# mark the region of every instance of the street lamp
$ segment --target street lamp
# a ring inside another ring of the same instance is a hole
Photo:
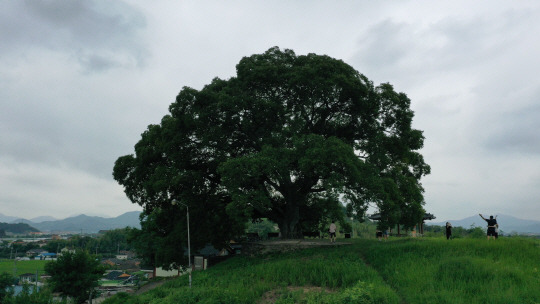
[[[189,282],[189,287],[191,288],[192,283],[191,270],[191,261],[190,242],[190,238],[189,211],[189,206],[175,199],[172,200],[172,205],[175,205],[180,204],[186,207],[187,213],[187,223],[188,243],[188,254]]]

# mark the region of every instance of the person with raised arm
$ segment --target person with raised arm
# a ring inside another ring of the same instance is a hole
[[[491,215],[489,219],[484,218],[482,215],[483,214],[479,214],[482,219],[486,221],[488,226],[487,233],[487,238],[488,240],[491,238],[495,239],[496,235],[496,228],[498,225],[496,218],[498,216],[495,216],[495,218]]]

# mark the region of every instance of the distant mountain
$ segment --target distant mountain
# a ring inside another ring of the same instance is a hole
[[[8,223],[0,223],[0,236],[2,236],[6,233],[22,234],[26,234],[30,232],[35,232],[39,231],[36,228],[32,227],[27,224],[23,223],[12,224]]]
[[[128,212],[114,218],[106,218],[94,216],[80,215],[60,220],[49,220],[41,222],[35,222],[23,219],[17,219],[13,222],[27,224],[43,232],[75,232],[92,233],[96,233],[102,230],[108,230],[122,228],[129,226],[131,227],[140,228],[139,211],[134,211],[132,212]]]
[[[3,214],[0,213],[0,222],[6,223],[10,223],[17,219],[17,217],[7,216]]]
[[[26,224],[31,225],[35,223],[31,221],[26,219],[20,218],[18,218],[10,222],[12,224],[24,224],[22,223]]]
[[[37,217],[30,219],[31,222],[36,223],[40,223],[46,221],[53,221],[57,220],[56,218],[49,216],[40,216],[38,217]]]
[[[497,216],[497,220],[500,229],[505,233],[512,233],[514,232],[522,234],[532,233],[533,234],[540,234],[540,221],[520,219],[509,215],[499,214]],[[428,222],[427,225],[437,225],[444,226],[446,222],[450,222],[454,227],[460,226],[466,228],[470,228],[472,225],[482,227],[486,227],[486,223],[479,215],[476,215],[459,220],[448,220],[441,222]],[[490,217],[487,214],[483,217]]]

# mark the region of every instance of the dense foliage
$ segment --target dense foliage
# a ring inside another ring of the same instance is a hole
[[[395,92],[390,84],[374,86],[372,82],[343,61],[315,54],[298,56],[292,51],[274,47],[264,53],[243,58],[236,67],[237,75],[227,80],[215,79],[200,91],[187,87],[182,89],[159,125],[150,125],[135,146],[135,155],[121,156],[115,163],[113,176],[122,185],[131,201],[144,207],[140,238],[151,240],[156,263],[166,265],[179,259],[178,254],[187,244],[178,244],[177,239],[186,239],[186,209],[183,205],[173,206],[170,202],[175,199],[189,206],[193,225],[197,230],[195,248],[207,242],[220,243],[243,231],[245,223],[252,219],[267,218],[277,224],[283,238],[301,237],[303,231],[313,231],[328,224],[332,220],[344,221],[340,204],[346,204],[350,215],[361,218],[369,204],[377,206],[386,225],[399,223],[412,226],[423,217],[423,190],[419,179],[431,170],[417,151],[422,148],[424,139],[421,131],[412,128],[413,113],[410,108],[410,101],[405,94]]]
[[[51,261],[45,265],[45,271],[52,277],[47,281],[53,291],[61,293],[63,298],[71,297],[78,303],[82,303],[88,299],[94,288],[98,286],[98,282],[102,277],[105,271],[104,267],[100,263],[99,259],[85,251],[79,250],[74,253],[68,252],[64,253],[55,261]]]

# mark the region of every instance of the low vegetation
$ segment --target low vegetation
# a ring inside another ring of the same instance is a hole
[[[322,303],[528,303],[540,303],[540,244],[538,240],[515,238],[502,238],[496,241],[482,239],[466,238],[447,241],[441,238],[402,238],[384,241],[353,239],[349,245],[315,248],[280,254],[270,254],[253,257],[234,257],[205,271],[193,273],[193,288],[188,288],[188,276],[180,277],[139,296],[121,294],[107,300],[105,304],[166,303]]]
[[[13,260],[9,260],[5,259],[0,261],[0,273],[7,273],[15,275],[13,276],[18,276],[22,274],[29,273],[34,273],[43,274],[45,265],[49,261],[41,260],[19,261]]]

